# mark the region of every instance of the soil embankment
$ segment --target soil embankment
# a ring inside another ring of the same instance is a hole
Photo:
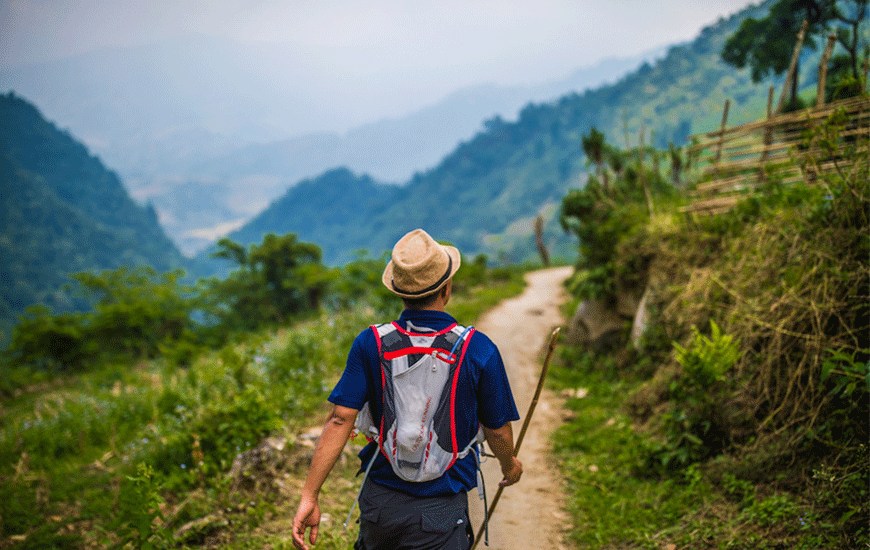
[[[562,549],[561,536],[568,517],[560,511],[563,498],[560,478],[550,455],[550,433],[561,422],[557,398],[544,388],[519,453],[524,469],[524,476],[518,484],[505,489],[491,519],[489,533],[490,550],[516,550],[530,548]],[[528,287],[520,296],[506,300],[485,315],[476,326],[498,345],[505,364],[521,419],[514,424],[514,436],[518,435],[536,388],[541,369],[543,350],[554,327],[565,322],[558,308],[566,299],[562,282],[573,272],[571,267],[563,267],[532,272],[527,275]],[[501,473],[496,459],[489,459],[483,466],[488,495],[491,501],[498,488]],[[482,520],[484,506],[473,491],[469,496],[473,522],[476,531]],[[486,548],[481,540],[478,549]]]

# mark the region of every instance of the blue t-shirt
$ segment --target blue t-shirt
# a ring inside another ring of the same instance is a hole
[[[519,418],[501,357],[495,344],[481,332],[475,331],[469,340],[465,358],[459,372],[456,399],[456,420],[457,440],[462,448],[478,433],[479,423],[490,429],[498,429],[506,423]],[[369,328],[359,334],[352,345],[342,377],[330,395],[328,400],[334,404],[360,410],[367,401],[375,424],[380,424],[382,404],[381,370],[377,342],[373,331]],[[472,453],[459,460],[440,478],[425,482],[408,482],[395,475],[388,460],[378,451],[376,443],[372,442],[359,453],[363,466],[367,465],[374,452],[378,455],[369,473],[371,479],[381,485],[416,496],[433,496],[450,495],[472,489],[477,483],[475,458]],[[455,319],[445,312],[425,310],[405,310],[398,321],[400,327],[413,330],[408,324],[440,331],[455,323]]]

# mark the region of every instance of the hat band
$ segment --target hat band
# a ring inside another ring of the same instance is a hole
[[[452,259],[449,254],[446,254],[448,258],[448,266],[446,271],[442,277],[434,284],[422,290],[416,292],[403,290],[396,286],[394,279],[391,278],[391,283],[394,290],[398,293],[413,296],[422,296],[435,290],[445,282],[449,277],[452,270]]]

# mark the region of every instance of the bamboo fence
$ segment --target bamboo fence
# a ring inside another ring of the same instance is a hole
[[[812,170],[805,170],[798,160],[798,155],[822,153],[812,141],[806,141],[806,132],[824,123],[829,116],[842,108],[849,120],[839,133],[839,140],[862,144],[858,150],[870,155],[866,145],[870,137],[870,97],[860,96],[791,113],[769,116],[765,119],[730,128],[726,127],[729,102],[726,101],[722,124],[719,130],[690,137],[698,142],[688,150],[697,156],[702,167],[702,180],[711,179],[697,185],[693,192],[695,199],[693,203],[683,208],[683,211],[702,214],[713,214],[727,211],[738,202],[760,189],[773,177],[782,184],[813,183],[820,175],[814,170],[823,171],[844,168],[842,159],[824,159]],[[858,162],[868,162],[869,156],[859,156]]]
[[[727,129],[727,121],[730,101],[726,100],[720,130],[689,137],[696,144],[688,149],[689,155],[696,155],[703,170],[701,180],[711,179],[698,185],[693,192],[695,201],[681,210],[686,212],[712,214],[727,211],[740,201],[763,187],[772,177],[784,184],[794,184],[798,182],[814,183],[822,172],[845,168],[843,159],[825,158],[805,169],[800,161],[799,155],[824,155],[816,142],[806,139],[807,132],[823,124],[829,116],[841,109],[845,112],[848,121],[837,136],[841,143],[851,142],[860,144],[857,162],[868,162],[867,143],[870,143],[870,98],[865,94],[828,104],[824,103],[828,61],[836,40],[836,35],[829,34],[826,47],[820,61],[817,103],[815,107],[791,113],[781,114],[794,78],[799,56],[809,24],[805,20],[797,36],[789,68],[776,109],[772,111],[774,88],[770,88],[768,99],[767,118]],[[867,80],[868,62],[865,58],[863,81]]]

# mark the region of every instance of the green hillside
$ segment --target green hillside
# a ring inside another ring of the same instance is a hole
[[[347,169],[339,168],[325,173],[317,178],[300,182],[245,226],[230,236],[233,240],[243,243],[258,243],[265,233],[299,233],[304,241],[315,242],[329,251],[325,258],[327,263],[342,264],[353,259],[353,255],[359,248],[367,248],[363,238],[369,237],[371,231],[387,231],[390,225],[371,227],[372,220],[377,220],[388,204],[401,199],[405,191],[399,187],[377,183],[367,176],[356,176]]]
[[[330,173],[305,183],[301,190],[295,187],[260,216],[230,237],[246,244],[257,242],[266,232],[291,232],[322,246],[326,263],[346,262],[356,250],[365,248],[376,256],[388,249],[396,237],[417,226],[457,244],[465,252],[518,262],[536,255],[532,236],[533,220],[539,214],[545,215],[549,242],[562,257],[574,255],[569,241],[554,220],[559,201],[569,189],[581,187],[585,181],[587,166],[580,140],[594,126],[603,131],[609,143],[637,145],[643,129],[645,143],[666,149],[669,143],[684,144],[688,135],[712,129],[719,123],[724,102],[731,99],[731,123],[755,119],[765,111],[767,86],[753,84],[747,71],[736,71],[718,58],[723,44],[746,17],[761,17],[772,2],[765,2],[705,28],[694,42],[672,47],[664,58],[653,65],[645,65],[615,84],[564,97],[551,104],[528,104],[514,122],[496,117],[484,123],[485,129],[467,142],[461,144],[436,167],[414,176],[399,192],[362,194],[345,171],[343,180]],[[346,216],[333,216],[328,213],[312,217],[327,195],[332,209],[359,214],[350,225]],[[329,185],[343,185],[342,190],[329,190]]]
[[[139,206],[131,199],[119,178],[70,135],[44,119],[36,108],[25,100],[11,93],[0,96],[0,119],[3,129],[0,135],[0,180],[3,198],[0,224],[0,321],[7,325],[30,304],[41,303],[64,311],[82,306],[62,287],[69,281],[68,275],[79,271],[108,269],[129,265],[150,265],[160,272],[180,267],[183,261],[182,256],[160,228],[154,208]]]

